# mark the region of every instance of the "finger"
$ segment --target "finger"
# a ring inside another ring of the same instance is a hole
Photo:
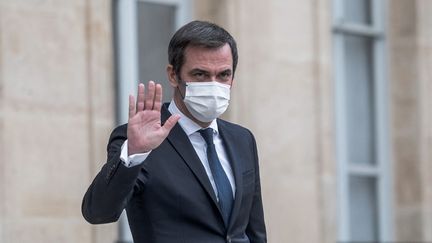
[[[162,127],[163,130],[165,135],[167,136],[168,134],[178,121],[180,119],[180,115],[176,114],[171,116],[167,119]]]
[[[133,117],[136,113],[135,107],[135,103],[134,96],[133,95],[129,95],[129,119]]]
[[[155,83],[153,81],[149,81],[148,86],[147,94],[145,98],[145,109],[150,110],[152,110],[153,109],[155,93]]]
[[[140,83],[138,86],[138,90],[137,103],[137,111],[141,111],[144,110],[144,102],[145,92],[145,88],[144,84]]]
[[[156,84],[155,98],[154,101],[154,110],[160,111],[161,110],[162,100],[162,86],[160,84]]]

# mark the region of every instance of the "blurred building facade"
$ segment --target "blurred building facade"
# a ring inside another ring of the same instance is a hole
[[[219,24],[231,32],[237,40],[239,49],[239,64],[233,89],[231,106],[224,118],[251,128],[256,136],[260,155],[262,185],[269,242],[332,242],[367,241],[432,242],[432,149],[432,14],[432,1],[426,0],[218,0],[75,0],[1,0],[0,9],[0,243],[36,242],[95,243],[117,242],[128,237],[118,224],[92,226],[85,222],[80,211],[82,197],[91,181],[104,162],[107,139],[114,126],[125,121],[128,94],[133,92],[138,81],[156,80],[165,85],[166,97],[171,95],[164,76],[167,40],[176,28],[191,19],[208,20]]]

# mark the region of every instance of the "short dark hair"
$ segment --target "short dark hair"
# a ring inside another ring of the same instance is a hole
[[[193,21],[178,29],[170,41],[168,49],[168,60],[170,65],[172,65],[177,76],[179,76],[181,68],[184,63],[184,55],[185,51],[188,46],[201,46],[212,49],[221,47],[228,43],[231,49],[233,64],[233,77],[235,72],[238,60],[238,56],[236,43],[233,37],[224,29],[216,24],[205,21]]]

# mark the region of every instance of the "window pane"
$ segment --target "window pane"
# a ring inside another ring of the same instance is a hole
[[[344,17],[348,22],[352,22],[360,24],[365,24],[370,25],[372,21],[371,20],[371,1],[369,0],[345,0],[343,1],[344,5]]]
[[[374,164],[374,110],[373,106],[374,102],[372,72],[373,72],[372,51],[372,40],[366,37],[352,36],[347,35],[344,40],[345,56],[345,66],[346,106],[347,122],[348,160],[352,163]]]
[[[169,42],[170,39],[175,30],[175,16],[176,12],[175,6],[151,3],[138,1],[137,11],[138,25],[138,40],[139,58],[138,62],[139,68],[139,81],[146,83],[150,80],[163,84],[163,97],[165,102],[171,100],[172,94],[172,89],[169,84],[166,72],[166,67],[168,63],[167,51]]]
[[[350,223],[350,228],[351,240],[354,241],[370,242],[378,240],[378,228],[377,207],[376,184],[376,179],[369,177],[351,176],[349,185],[349,189]]]

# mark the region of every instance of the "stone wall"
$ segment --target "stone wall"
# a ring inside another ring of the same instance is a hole
[[[0,155],[0,242],[72,242],[109,242],[115,236],[116,230],[113,226],[100,227],[96,230],[88,225],[81,216],[80,207],[82,196],[94,175],[105,159],[104,145],[114,122],[114,88],[112,65],[111,7],[109,1],[100,0],[56,1],[49,0],[27,1],[1,0],[0,5]]]
[[[394,190],[395,194],[394,203],[395,239],[402,241],[432,241],[431,219],[432,195],[430,187],[432,166],[431,145],[432,128],[431,123],[431,105],[432,77],[431,73],[432,35],[431,29],[432,19],[429,14],[432,7],[432,2],[419,0],[415,1],[394,0],[389,3],[389,58],[392,114],[392,138],[394,165]]]
[[[432,10],[432,2],[427,0],[418,0],[417,9],[418,35],[417,44],[418,42],[419,63],[418,67],[419,77],[418,75],[421,84],[420,95],[422,97],[421,106],[422,121],[421,122],[421,166],[422,190],[423,200],[421,205],[422,211],[422,220],[421,225],[423,232],[423,240],[427,242],[432,242],[432,189],[431,185],[432,179],[432,95],[432,27],[432,15],[430,14]]]

